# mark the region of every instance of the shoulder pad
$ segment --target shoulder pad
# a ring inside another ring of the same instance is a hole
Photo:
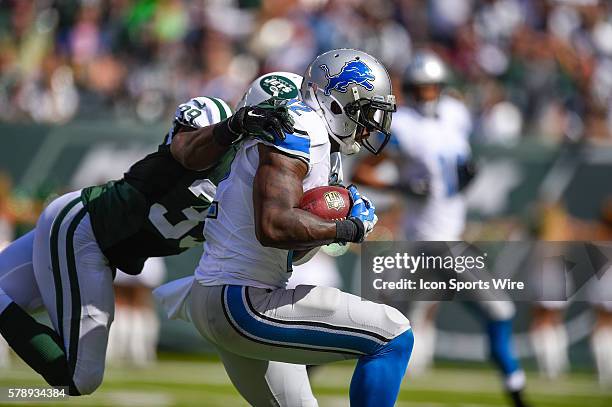
[[[310,157],[311,141],[308,133],[296,128],[293,133],[285,133],[285,140],[275,139],[273,146],[284,153],[290,156],[301,159],[308,164],[310,161]]]
[[[310,141],[312,147],[324,144],[329,143],[329,137],[325,123],[318,113],[298,99],[293,100],[295,101],[290,102],[289,107],[290,113],[295,121],[294,127],[299,130],[308,134]]]
[[[287,155],[300,159],[310,165],[310,157],[311,149],[329,142],[329,137],[324,123],[320,116],[311,108],[298,99],[293,99],[288,102],[289,113],[295,121],[294,128],[294,132],[285,134],[285,140],[276,139],[273,146]]]

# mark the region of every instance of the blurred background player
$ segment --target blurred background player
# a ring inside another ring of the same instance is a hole
[[[592,330],[589,343],[597,371],[600,385],[605,386],[612,386],[612,302],[609,297],[612,292],[612,269],[598,270],[584,285],[583,295],[578,291],[580,282],[575,281],[571,273],[567,273],[562,263],[552,261],[540,268],[536,268],[533,273],[535,278],[540,278],[545,290],[542,295],[553,297],[565,296],[567,292],[576,294],[567,300],[549,300],[537,301],[533,306],[530,336],[532,346],[541,376],[551,379],[556,379],[570,371],[569,348],[570,344],[568,329],[565,324],[565,314],[572,301],[587,300],[593,314],[591,318]],[[584,221],[570,215],[562,202],[546,205],[546,210],[541,218],[540,239],[544,241],[570,241],[575,240],[594,241],[605,244],[612,239],[612,197],[607,197],[601,206],[599,219],[592,221]],[[548,255],[548,259],[555,259],[565,253],[557,251]]]
[[[30,224],[36,222],[37,205],[32,201],[21,199],[17,199],[13,194],[13,184],[9,175],[0,171],[0,252],[10,245],[17,235],[17,228],[19,223]],[[9,346],[3,337],[0,335],[0,369],[4,368],[8,369],[11,365]],[[19,273],[20,269],[15,269],[14,272]]]
[[[413,241],[461,241],[466,219],[466,204],[463,191],[475,175],[469,143],[472,126],[470,115],[465,105],[457,98],[441,92],[448,79],[448,70],[444,63],[432,50],[422,50],[415,53],[405,73],[403,80],[404,104],[394,116],[392,127],[394,154],[369,157],[358,164],[354,174],[354,181],[378,188],[399,191],[407,197],[404,221],[404,238]],[[491,357],[503,374],[505,387],[516,407],[525,405],[521,393],[525,384],[525,377],[512,350],[512,320],[515,310],[511,301],[495,301],[481,299],[474,304],[486,327]],[[413,303],[409,316],[419,335],[411,365],[411,371],[416,374],[421,373],[431,365],[435,351],[436,332],[434,320],[437,306],[435,302],[418,301]],[[397,179],[392,183],[381,179],[375,168],[388,158],[392,158],[397,164]]]
[[[534,303],[532,309],[532,317],[529,334],[531,343],[540,373],[544,377],[555,380],[568,371],[569,367],[568,349],[569,343],[568,336],[563,320],[565,311],[569,304],[566,300],[542,300]],[[548,248],[546,247],[542,250],[549,250],[548,257],[549,261],[542,263],[540,267],[535,267],[532,277],[541,281],[542,292],[544,296],[550,295],[550,298],[564,298],[566,294],[566,278],[564,266],[554,259],[564,255],[554,247]],[[539,239],[553,241],[569,239],[572,234],[569,219],[562,205],[549,205],[542,219]]]
[[[603,273],[601,278],[592,277],[588,287],[588,297],[593,309],[595,315],[593,331],[591,335],[590,342],[591,350],[594,358],[598,373],[599,381],[602,386],[612,386],[612,301],[609,294],[612,293],[612,267],[608,267]],[[612,240],[612,197],[609,196],[604,202],[601,208],[601,214],[600,221],[594,224],[594,232],[591,240],[608,242]]]
[[[115,318],[109,334],[109,341],[107,351],[107,361],[111,363],[125,363],[137,366],[144,366],[155,362],[159,333],[160,322],[155,310],[151,290],[164,282],[167,274],[164,258],[154,257],[147,260],[144,265],[142,274],[136,275],[131,275],[118,271],[114,282],[115,304]]]

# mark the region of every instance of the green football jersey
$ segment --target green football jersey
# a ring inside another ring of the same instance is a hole
[[[130,274],[139,274],[147,258],[174,255],[203,242],[203,228],[206,217],[215,215],[214,210],[209,211],[214,199],[216,186],[229,172],[231,164],[239,146],[231,146],[214,167],[203,171],[188,170],[175,160],[170,151],[170,144],[174,132],[173,128],[157,151],[136,162],[124,175],[122,179],[83,189],[81,195],[82,200],[89,213],[94,234],[101,248],[112,266]],[[194,127],[203,127],[224,119],[232,113],[227,104],[217,99],[200,97],[180,106],[175,114]]]

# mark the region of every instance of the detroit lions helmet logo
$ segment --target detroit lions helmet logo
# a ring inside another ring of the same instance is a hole
[[[369,91],[373,91],[374,85],[370,82],[375,80],[375,77],[367,64],[360,60],[354,59],[344,64],[339,73],[331,75],[328,67],[325,63],[319,66],[324,71],[328,82],[324,90],[324,94],[328,96],[330,95],[332,90],[336,90],[345,94],[349,85],[353,83],[363,87]]]

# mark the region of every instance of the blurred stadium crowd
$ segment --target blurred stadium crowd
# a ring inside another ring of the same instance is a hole
[[[413,50],[424,46],[433,47],[454,70],[454,86],[466,101],[476,122],[475,136],[484,141],[509,143],[523,135],[536,134],[554,140],[584,136],[602,141],[612,136],[612,3],[599,0],[216,0],[198,1],[178,0],[7,0],[0,7],[0,119],[63,123],[76,117],[134,117],[150,122],[165,120],[179,102],[197,95],[213,95],[236,103],[249,82],[260,73],[279,69],[301,73],[309,61],[321,51],[336,47],[358,47],[380,58],[399,80]]]
[[[401,103],[402,75],[416,49],[427,47],[435,50],[453,71],[449,92],[466,103],[474,123],[472,142],[511,145],[525,137],[539,138],[548,143],[584,140],[596,142],[612,142],[612,0],[56,0],[7,0],[0,3],[0,121],[61,124],[74,120],[106,119],[168,124],[177,104],[197,95],[219,96],[234,105],[254,78],[267,71],[287,71],[302,73],[309,62],[322,51],[339,47],[359,48],[379,58],[391,71],[397,96]],[[538,225],[521,235],[547,240],[609,240],[612,233],[612,200],[602,204],[601,217],[589,223],[573,217],[562,204],[543,207],[534,218],[524,222]],[[9,177],[0,174],[0,249],[21,233],[19,225],[27,229],[35,222],[49,191],[26,199],[15,192]],[[398,238],[403,207],[392,203],[377,227],[378,240]],[[533,328],[561,329],[563,310],[541,310]],[[566,369],[567,338],[561,335],[563,342],[552,359],[561,360],[547,374],[553,378]],[[499,226],[505,219],[496,219],[494,238],[507,239],[515,229]],[[607,327],[612,327],[612,312],[606,311]],[[612,341],[612,328],[606,331],[606,345]]]

